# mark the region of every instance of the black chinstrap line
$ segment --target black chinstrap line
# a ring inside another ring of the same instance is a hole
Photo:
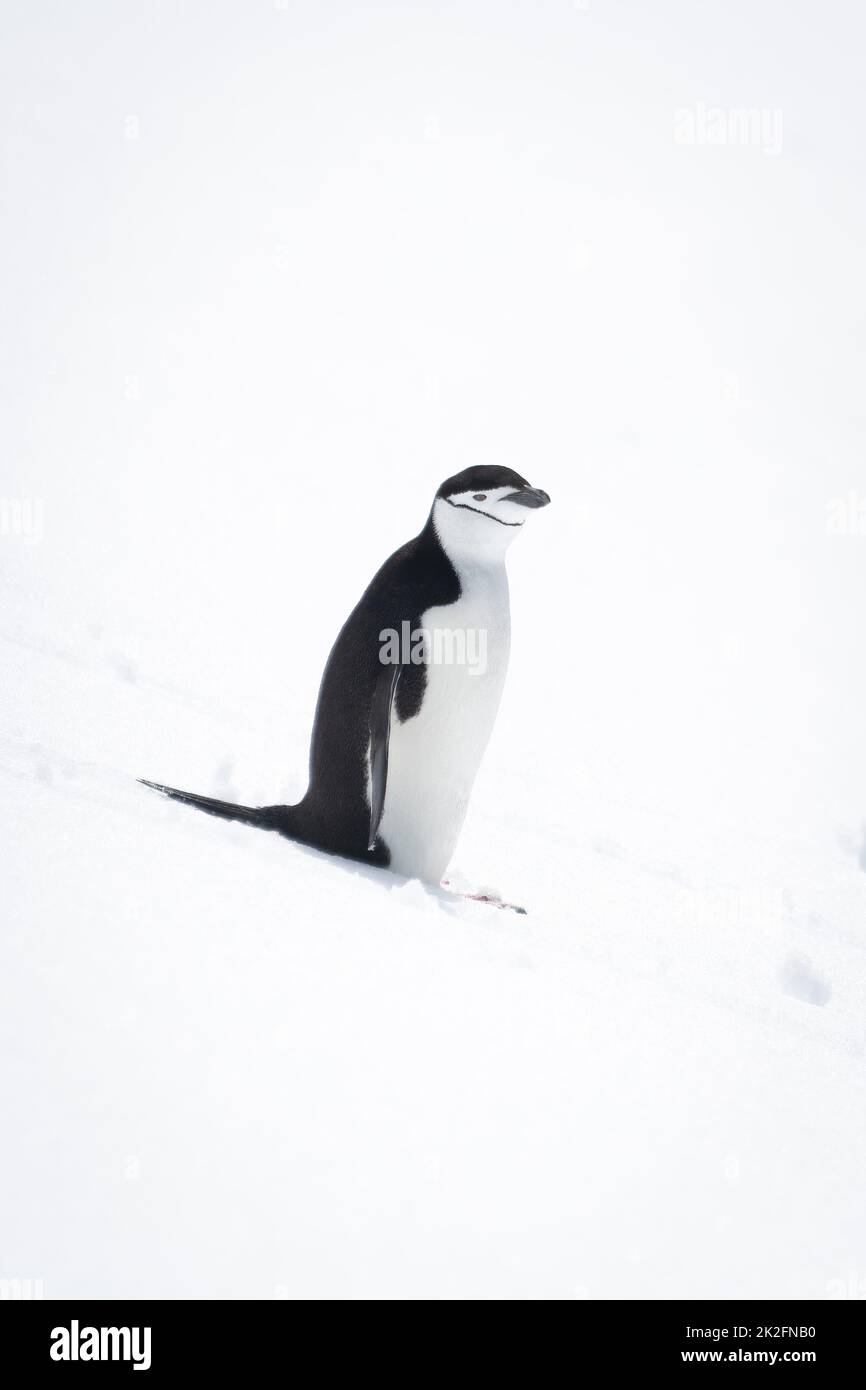
[[[484,516],[502,525],[512,527],[520,527],[525,524],[524,522],[508,523],[496,517],[477,508],[472,507],[467,504],[459,504],[446,497],[444,499],[448,504],[457,509],[465,509],[470,510],[479,515]]]

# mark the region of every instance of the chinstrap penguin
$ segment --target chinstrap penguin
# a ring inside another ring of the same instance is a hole
[[[323,673],[312,732],[308,791],[298,804],[249,808],[146,781],[146,785],[214,815],[268,829],[330,853],[386,867],[401,875],[437,884],[447,868],[463,823],[475,777],[495,722],[509,658],[510,620],[505,554],[532,510],[548,505],[550,498],[511,469],[490,466],[471,467],[446,480],[437,491],[427,522],[419,535],[396,551],[378,571],[339,633]]]

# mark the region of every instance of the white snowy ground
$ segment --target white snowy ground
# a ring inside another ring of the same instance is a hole
[[[2,625],[3,662],[21,701],[9,714],[0,756],[5,900],[0,965],[3,1274],[43,1279],[48,1295],[129,1296],[824,1296],[856,1286],[864,1266],[866,874],[833,846],[746,834],[581,790],[568,767],[536,760],[531,729],[503,713],[459,858],[465,875],[526,902],[528,918],[462,904],[167,803],[132,783],[138,772],[260,799],[278,792],[265,746],[309,711],[262,700],[242,715],[162,664],[145,665],[84,622],[63,627],[49,607],[7,587]],[[227,760],[260,743],[262,763],[235,786]],[[302,768],[304,735],[287,741]],[[529,661],[531,643],[517,641],[515,661]],[[544,690],[543,667],[521,683]]]
[[[400,6],[93,3],[70,7],[7,5],[0,88],[6,145],[2,500],[31,503],[30,524],[7,508],[0,537],[0,1279],[42,1279],[46,1296],[849,1296],[866,1293],[866,775],[863,604],[866,540],[852,503],[841,531],[827,521],[864,481],[862,209],[860,12],[840,2],[830,23],[806,5],[569,4]],[[527,918],[460,903],[170,804],[135,784],[138,775],[260,804],[301,794],[318,677],[336,630],[381,559],[420,526],[440,478],[472,462],[509,462],[554,497],[513,548],[513,669],[455,865],[465,881],[526,904]],[[677,144],[673,113],[705,102],[782,111],[782,149]]]

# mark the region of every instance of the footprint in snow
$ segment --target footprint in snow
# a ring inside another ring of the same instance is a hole
[[[805,957],[790,955],[780,969],[780,979],[784,993],[803,1002],[821,1007],[830,999],[832,991],[829,984]]]

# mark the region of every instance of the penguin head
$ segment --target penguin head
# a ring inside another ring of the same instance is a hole
[[[444,481],[436,493],[432,514],[433,524],[446,551],[494,555],[504,551],[519,532],[531,511],[548,505],[550,498],[546,492],[532,487],[528,481],[511,469],[495,466],[477,466],[468,468]]]

